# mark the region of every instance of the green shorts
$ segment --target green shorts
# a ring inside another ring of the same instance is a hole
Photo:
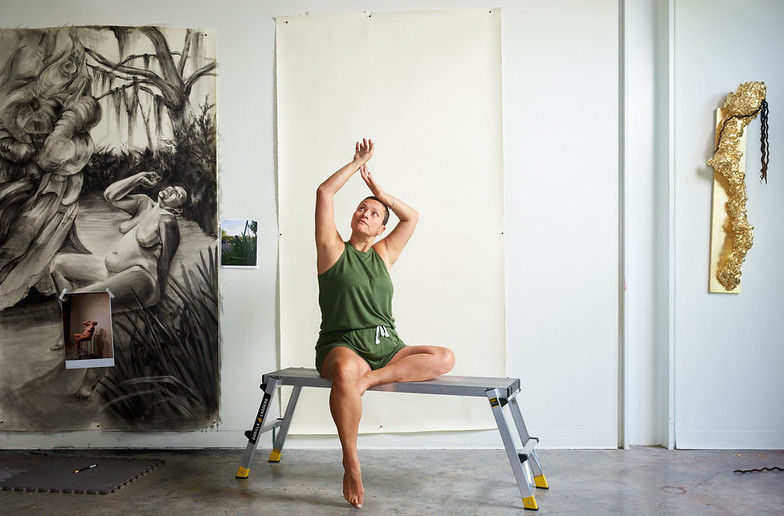
[[[385,366],[394,356],[398,352],[406,346],[400,339],[396,331],[392,328],[386,328],[386,336],[382,328],[372,327],[353,330],[338,331],[321,334],[315,347],[316,353],[315,365],[317,370],[321,373],[321,367],[328,352],[335,347],[346,347],[354,351],[369,364],[372,370],[378,369]],[[378,338],[379,344],[375,343]]]

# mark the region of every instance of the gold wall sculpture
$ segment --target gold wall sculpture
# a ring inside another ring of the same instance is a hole
[[[745,167],[744,153],[746,146],[745,129],[763,108],[767,87],[761,82],[748,82],[740,85],[736,91],[729,94],[723,106],[717,110],[716,123],[716,150],[707,163],[714,168],[711,241],[711,251],[709,291],[720,293],[739,293],[742,263],[753,242],[753,226],[748,222],[746,206]]]

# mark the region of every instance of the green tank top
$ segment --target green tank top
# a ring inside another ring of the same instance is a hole
[[[358,251],[346,241],[344,251],[332,267],[318,276],[319,290],[319,303],[322,315],[320,333],[384,326],[394,329],[394,320],[391,309],[393,285],[385,264],[379,254],[372,248],[366,252]]]

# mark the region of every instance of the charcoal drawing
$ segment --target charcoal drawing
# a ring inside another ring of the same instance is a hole
[[[219,379],[217,263],[216,82],[215,34],[204,30],[155,27],[87,26],[0,30],[0,431],[53,431],[98,428],[165,430],[207,427],[218,421]],[[112,316],[115,367],[68,371],[63,367],[64,343],[58,295],[62,292],[102,291],[107,288],[113,293]]]

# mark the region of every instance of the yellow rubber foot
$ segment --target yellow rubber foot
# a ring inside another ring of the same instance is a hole
[[[242,466],[239,466],[238,470],[235,476],[235,478],[240,478],[245,479],[243,478],[248,478],[250,470],[249,469]]]
[[[546,479],[544,474],[534,477],[534,482],[536,487],[539,488],[547,489],[550,487],[549,486]]]
[[[523,502],[524,508],[530,510],[538,510],[538,506],[533,495],[529,497],[521,499],[523,500]]]
[[[281,451],[276,449],[273,449],[268,460],[268,462],[279,462],[280,460],[281,455]]]

